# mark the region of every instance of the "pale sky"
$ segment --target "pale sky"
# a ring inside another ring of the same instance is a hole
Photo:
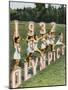
[[[36,7],[34,3],[30,3],[20,2],[10,2],[10,8],[15,9],[19,8],[20,10],[20,8],[23,9],[25,7],[29,7],[33,8]],[[51,5],[55,7],[55,5],[57,9],[60,5],[57,5],[53,4]],[[48,4],[46,4],[46,7],[48,7]]]
[[[10,8],[15,9],[20,8],[18,9],[22,8],[23,9],[25,7],[30,7],[34,8],[35,6],[35,4],[33,3],[26,3],[22,2],[24,3],[18,2],[10,2]]]

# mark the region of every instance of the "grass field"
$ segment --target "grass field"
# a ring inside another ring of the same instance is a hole
[[[30,87],[43,86],[48,86],[61,85],[65,85],[65,60],[63,55],[60,59],[56,60],[56,62],[52,62],[52,64],[46,67],[43,71],[39,72],[36,76],[31,76],[33,77],[28,80],[23,82],[22,80],[22,84],[21,87]]]
[[[35,75],[37,76],[32,76],[32,78],[26,81],[22,81],[22,83],[21,87],[27,87],[42,86],[48,86],[53,85],[51,86],[56,85],[64,85],[65,83],[65,56],[61,56],[61,58],[57,60],[55,61],[57,62],[52,62],[52,64],[46,67],[47,68],[42,71],[37,73],[39,74]],[[26,51],[27,47],[27,41],[26,43],[25,39],[27,36],[28,26],[28,22],[19,22],[19,32],[21,39],[21,42],[20,43],[22,51],[21,52],[21,62],[24,62],[25,57],[26,59],[27,53]],[[12,62],[13,58],[14,50],[12,38],[14,30],[15,30],[14,27],[14,22],[12,22],[14,21],[10,22],[10,64]],[[65,33],[65,25],[63,24],[57,24],[56,27],[56,38],[57,36],[56,41],[58,38],[58,34],[61,32]],[[39,32],[40,28],[38,23],[35,23],[35,34],[39,36],[41,34]],[[46,30],[47,32],[50,31],[51,27],[49,23],[46,23]],[[22,39],[23,37],[24,39],[23,41]]]
[[[21,61],[23,62],[27,55],[27,49],[26,51],[27,47],[27,41],[25,39],[27,36],[28,26],[28,22],[19,22],[19,32],[21,39],[23,38],[24,40],[21,40],[20,44],[21,48],[21,59],[22,57]],[[14,21],[10,22],[10,60],[13,60],[14,49],[13,45],[12,36],[13,38],[13,33],[15,29],[14,22],[12,22]],[[56,36],[57,36],[56,40],[58,40],[58,34],[61,32],[65,33],[65,25],[63,24],[56,24]],[[38,23],[35,23],[35,33],[38,37],[40,35],[39,30],[40,32],[40,28]],[[51,25],[48,23],[46,23],[46,30],[48,33],[51,29]],[[40,44],[38,44],[39,49],[40,48]]]

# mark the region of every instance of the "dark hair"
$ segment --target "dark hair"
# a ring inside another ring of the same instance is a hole
[[[58,34],[61,35],[61,33]]]
[[[31,36],[28,36],[28,39],[31,39]]]
[[[17,43],[17,41],[19,38],[19,36],[14,38],[15,43]]]
[[[31,54],[28,54],[30,55],[26,57],[26,61],[28,62],[28,67],[29,65],[29,57],[31,57]]]
[[[34,35],[34,39],[36,40],[36,35]]]

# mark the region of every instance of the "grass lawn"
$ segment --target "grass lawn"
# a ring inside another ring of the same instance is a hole
[[[60,59],[57,59],[56,62],[52,62],[52,64],[51,64],[44,69],[44,70],[37,73],[37,75],[33,76],[32,75],[32,79],[31,77],[30,79],[26,81],[22,81],[22,83],[21,87],[29,87],[42,86],[48,86],[61,85],[65,85],[65,59],[64,58],[66,57],[62,56],[61,55]]]
[[[19,21],[19,27],[18,25],[19,31],[19,32],[21,39],[20,43],[21,49],[21,61],[23,62],[26,57],[27,57],[27,49],[26,51],[27,47],[27,41],[24,39],[27,37],[28,27],[28,22],[23,21]],[[12,62],[13,58],[14,51],[13,40],[12,42],[13,38],[12,40],[14,30],[15,30],[14,22],[12,20],[10,23],[10,59]],[[58,36],[60,32],[61,32],[65,33],[65,25],[63,24],[56,24],[56,38],[57,36],[56,40],[58,40]],[[40,36],[40,27],[38,23],[35,23],[35,34],[38,36]],[[49,32],[51,30],[51,26],[50,23],[46,23],[46,32]],[[40,43],[39,41],[38,46],[40,49]],[[23,39],[25,40],[22,40]]]
[[[56,85],[64,85],[65,83],[65,56],[61,56],[60,59],[56,60],[56,62],[52,62],[51,65],[47,66],[46,69],[42,70],[44,71],[39,71],[36,76],[32,76],[32,78],[30,78],[30,79],[26,81],[22,81],[21,87],[27,87],[42,86],[48,86],[53,85],[51,86]],[[27,50],[26,52],[27,46],[27,41],[25,41],[25,39],[27,36],[28,26],[28,22],[19,22],[19,32],[21,39],[20,44],[21,46],[21,62],[24,62],[24,58],[25,59],[27,55]],[[14,26],[15,28],[14,23],[13,21],[11,22],[10,23],[10,46],[9,44],[10,48],[10,65],[12,63],[13,59],[14,50],[13,41],[12,42],[13,38],[12,40],[14,29],[15,31]],[[65,25],[63,24],[56,24],[56,38],[57,36],[56,40],[58,40],[58,34],[61,32],[65,33]],[[38,23],[35,23],[35,34],[39,36],[41,34],[39,32],[40,28]],[[46,23],[46,30],[47,32],[51,30],[51,27],[49,23]],[[24,39],[23,41],[22,39],[23,37]]]

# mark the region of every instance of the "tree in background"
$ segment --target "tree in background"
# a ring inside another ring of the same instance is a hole
[[[53,4],[48,4],[48,7],[46,7],[46,4],[39,3],[35,3],[36,7],[32,8],[31,7],[25,8],[25,7],[22,9],[17,9],[19,8],[15,9],[11,9],[10,7],[10,20],[14,20],[27,21],[31,21],[40,22],[41,21],[49,23],[50,22],[55,21],[56,23],[60,23],[65,24],[66,22],[66,6],[64,5],[59,5],[59,6],[57,9],[56,6],[51,5]]]

